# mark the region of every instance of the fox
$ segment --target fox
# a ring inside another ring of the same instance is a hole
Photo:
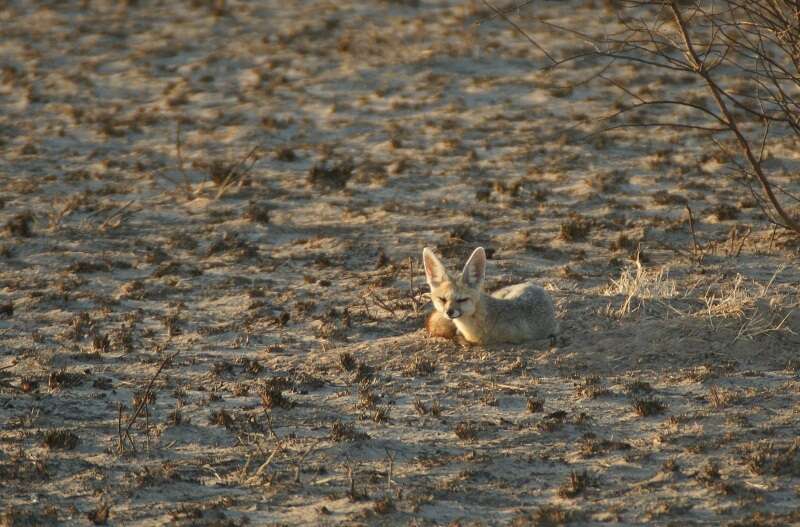
[[[500,343],[514,344],[557,337],[559,330],[552,299],[544,289],[530,282],[526,282],[505,287],[489,295],[483,291],[486,266],[486,254],[483,247],[475,248],[459,276],[453,277],[430,248],[424,247],[423,252],[423,261],[427,282],[430,288],[432,302],[435,309],[427,319],[426,328],[431,336],[450,338],[461,337],[469,343],[482,345]]]

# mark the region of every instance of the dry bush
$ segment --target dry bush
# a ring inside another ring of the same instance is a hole
[[[537,23],[580,41],[580,47],[565,57],[555,57],[506,14],[491,6],[494,12],[518,31],[550,61],[552,70],[586,60],[595,71],[591,78],[580,82],[602,82],[618,90],[625,101],[611,113],[601,118],[601,132],[621,128],[668,127],[696,134],[737,172],[771,223],[800,234],[800,218],[785,205],[800,203],[798,195],[776,182],[780,174],[766,164],[771,151],[792,140],[800,140],[800,19],[796,0],[730,0],[708,3],[697,0],[630,0],[623,2],[606,3],[605,9],[615,10],[619,24],[614,29],[603,26],[595,33],[584,27],[567,27],[538,18]],[[637,78],[661,78],[663,83],[649,83],[644,89],[627,81],[626,68],[636,67]],[[557,87],[559,94],[571,92],[571,85]]]

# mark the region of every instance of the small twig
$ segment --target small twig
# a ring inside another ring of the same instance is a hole
[[[734,256],[739,257],[743,249],[745,243],[751,234],[752,233],[752,229],[749,225],[747,228],[747,232],[745,234],[741,239],[741,241],[738,248],[735,252]]]
[[[687,202],[686,206],[689,216],[689,224],[692,236],[693,242],[693,254],[697,263],[701,263],[703,256],[703,252],[698,242],[695,231],[693,215],[692,211],[690,207]]]
[[[240,179],[250,171],[258,160],[256,153],[260,147],[256,145],[242,158],[233,166],[230,168],[217,193],[215,199],[220,199],[231,184]],[[253,160],[249,166],[244,170],[240,172],[240,168],[253,156]]]
[[[123,214],[126,209],[136,202],[136,199],[131,199],[126,203],[106,218],[102,224],[97,228],[102,231],[106,229],[112,219]]]
[[[301,455],[299,460],[295,464],[295,472],[294,483],[300,483],[300,475],[302,464],[306,457],[318,448],[316,443],[314,443]]]
[[[493,382],[492,384],[497,387],[511,390],[516,391],[522,393],[530,393],[531,390],[529,388],[525,388],[506,384],[504,384]]]
[[[557,62],[550,53],[533,39],[530,35],[519,26],[511,20],[508,16],[486,0],[482,0],[483,4],[493,11],[496,15],[500,17],[511,26],[525,38],[535,47],[541,51],[550,61],[551,63],[556,64]]]
[[[134,414],[129,420],[125,429],[125,433],[130,437],[129,433],[133,424],[140,414],[147,401],[153,385],[156,379],[168,362],[169,364],[180,352],[180,350],[165,358],[161,363],[158,369],[151,378],[145,390]]]
[[[223,481],[222,477],[219,474],[215,468],[210,464],[207,464],[202,467],[212,472],[219,481]]]
[[[124,449],[124,442],[122,430],[122,421],[123,407],[122,403],[118,403],[118,451],[121,453]]]
[[[242,468],[240,472],[239,480],[243,482],[244,482],[244,479],[247,475],[248,470],[252,460],[252,454],[248,454],[246,460],[246,462]]]
[[[185,189],[187,196],[191,196],[191,184],[184,168],[184,162],[182,154],[181,127],[181,120],[178,118],[176,126],[176,137],[175,141],[176,145],[176,155],[178,162],[178,168],[182,175]]]
[[[151,453],[150,450],[150,435],[149,412],[149,406],[145,401],[145,423],[146,445],[146,452],[149,457]]]
[[[137,452],[136,445],[132,437],[128,431],[127,430],[123,432],[125,437],[131,445],[132,451],[133,449],[133,453],[135,456]]]
[[[355,486],[355,478],[353,465],[349,464],[347,467],[347,474],[349,482],[349,496],[352,501],[357,501],[358,497],[356,493]]]
[[[375,302],[377,306],[389,313],[395,318],[399,318],[394,309],[393,309],[388,305],[375,293],[372,291],[367,292]]]
[[[391,490],[391,486],[393,483],[393,475],[394,461],[397,453],[393,454],[387,447],[386,452],[389,464],[387,475],[387,485],[386,489],[389,493]]]
[[[273,450],[271,454],[267,460],[261,465],[259,467],[253,475],[248,479],[248,483],[256,480],[261,477],[262,473],[268,468],[276,454],[283,449],[282,443],[279,443]]]

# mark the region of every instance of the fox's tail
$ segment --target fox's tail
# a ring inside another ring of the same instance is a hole
[[[455,324],[439,312],[434,310],[428,317],[426,321],[426,328],[429,336],[452,339],[456,337],[457,331]]]

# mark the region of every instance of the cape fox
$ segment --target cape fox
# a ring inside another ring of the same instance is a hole
[[[478,247],[471,255],[459,277],[451,277],[442,263],[428,247],[423,250],[423,259],[426,276],[435,310],[428,319],[426,327],[431,335],[452,338],[458,332],[467,342],[480,344],[499,343],[516,343],[553,337],[558,333],[558,324],[555,320],[553,302],[545,290],[529,282],[508,286],[489,295],[483,292],[486,262],[486,255],[483,247]]]

